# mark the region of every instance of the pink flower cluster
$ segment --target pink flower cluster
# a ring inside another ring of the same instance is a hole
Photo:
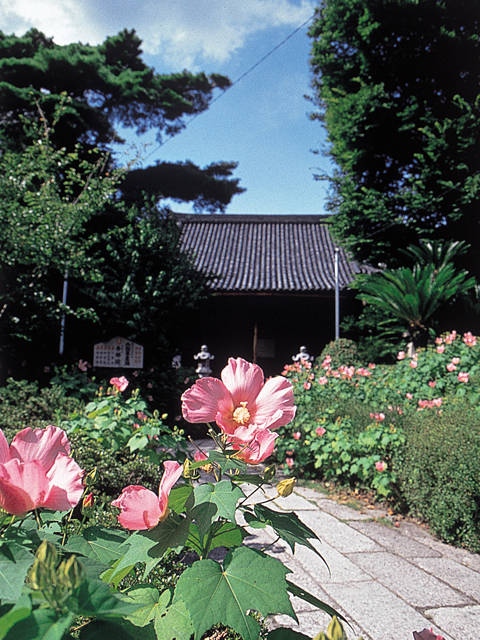
[[[385,420],[385,414],[381,412],[370,412],[369,417],[377,422],[381,422]]]
[[[0,430],[0,508],[10,514],[18,516],[39,508],[64,511],[71,509],[78,503],[84,490],[83,481],[83,471],[70,455],[70,444],[65,432],[60,428],[50,425],[44,429],[27,427],[16,434],[9,446],[2,430]]]
[[[120,377],[112,377],[110,380],[110,385],[112,385],[117,393],[121,393],[127,389],[129,383],[126,377],[122,376]]]
[[[440,397],[430,400],[418,400],[418,404],[419,410],[427,408],[438,408],[443,405],[442,404],[443,401],[441,397]]]
[[[362,377],[367,377],[371,375],[372,371],[375,367],[375,364],[371,363],[366,367],[359,367],[357,368],[351,365],[341,365],[336,369],[332,368],[331,363],[331,356],[327,355],[324,359],[320,366],[324,371],[324,375],[318,377],[317,382],[321,385],[326,385],[329,378],[348,380],[352,380],[355,376]]]
[[[464,342],[466,346],[472,347],[476,345],[477,341],[476,336],[474,336],[471,332],[467,332],[463,334],[463,342]]]
[[[241,358],[230,358],[227,365],[221,373],[221,379],[210,377],[199,378],[182,396],[182,411],[184,419],[192,423],[206,423],[215,422],[224,435],[226,443],[237,452],[237,457],[250,464],[259,464],[272,454],[277,436],[274,430],[289,423],[295,415],[296,408],[294,404],[293,388],[291,382],[280,375],[264,381],[263,371],[258,365],[250,363]],[[297,364],[288,366],[296,368]]]

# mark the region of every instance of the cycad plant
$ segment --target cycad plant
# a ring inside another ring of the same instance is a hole
[[[440,260],[431,259],[428,263],[422,261],[428,256],[428,251],[423,254],[421,246],[416,255],[421,260],[412,267],[407,267],[379,272],[363,277],[357,281],[356,286],[359,291],[359,297],[364,303],[372,305],[385,314],[385,318],[396,319],[407,334],[414,347],[424,346],[434,328],[435,319],[440,309],[453,300],[470,292],[476,285],[475,279],[462,269],[457,269],[447,254],[443,252]],[[410,247],[410,254],[415,256],[415,248]]]

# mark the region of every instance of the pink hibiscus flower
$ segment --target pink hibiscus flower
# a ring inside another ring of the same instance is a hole
[[[63,511],[73,508],[79,501],[83,493],[83,471],[70,456],[70,444],[64,430],[51,425],[43,429],[26,428],[15,435],[10,446],[0,429],[0,508],[13,515],[21,515],[38,508],[44,508]]]
[[[259,464],[272,455],[278,434],[266,429],[260,429],[253,427],[241,427],[236,430],[234,435],[229,437],[229,443],[237,452],[236,457],[249,464],[255,465]]]
[[[193,386],[182,395],[182,412],[185,419],[192,423],[215,422],[224,433],[233,435],[239,427],[253,426],[263,429],[274,429],[285,425],[293,419],[296,409],[294,404],[293,387],[289,380],[281,376],[271,378],[265,382],[262,369],[257,365],[248,362],[241,358],[230,358],[227,365],[221,373],[221,380],[211,377],[198,379]]]
[[[115,388],[117,392],[121,392],[125,391],[128,386],[129,383],[126,377],[122,376],[120,377],[112,377],[110,380],[110,384]]]
[[[121,495],[111,503],[121,511],[118,517],[118,521],[123,528],[130,530],[143,530],[153,528],[168,516],[168,497],[172,488],[183,472],[183,466],[175,461],[164,461],[164,473],[160,482],[158,495],[143,486],[135,485],[130,485],[123,489]]]
[[[420,632],[418,632],[414,631],[413,634],[414,640],[445,640],[444,637],[435,633],[431,627],[430,630],[429,630],[425,628]]]

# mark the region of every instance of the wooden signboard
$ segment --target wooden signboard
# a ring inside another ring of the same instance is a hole
[[[130,368],[139,369],[143,368],[143,346],[120,337],[117,337],[107,342],[94,344],[94,349],[93,366],[101,368]]]

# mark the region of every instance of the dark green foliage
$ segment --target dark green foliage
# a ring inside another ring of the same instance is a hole
[[[123,488],[129,485],[142,485],[157,493],[162,471],[161,465],[151,462],[145,457],[140,455],[136,452],[132,453],[125,449],[115,452],[110,449],[105,449],[99,445],[98,441],[91,438],[85,433],[68,435],[71,443],[73,456],[79,465],[88,473],[96,469],[93,489],[96,496],[100,496],[104,499],[108,498],[112,500],[119,496]]]
[[[21,144],[28,144],[21,120],[35,121],[39,103],[48,122],[56,121],[54,145],[70,150],[79,142],[85,150],[95,147],[110,151],[113,145],[124,142],[117,130],[118,126],[134,129],[138,135],[154,129],[158,141],[183,129],[186,119],[207,109],[216,90],[225,90],[230,84],[229,79],[218,74],[192,73],[186,70],[178,73],[163,74],[147,66],[142,59],[141,41],[133,30],[125,30],[96,46],[78,43],[60,46],[34,28],[21,37],[0,33],[0,143],[18,149]],[[156,197],[170,197],[183,201],[195,201],[198,209],[223,210],[235,194],[242,192],[237,179],[230,179],[236,162],[216,162],[204,168],[188,163],[171,164],[161,163],[156,166],[134,171],[132,179],[125,188],[129,195],[143,189]],[[68,105],[58,118],[58,104]]]
[[[15,380],[9,377],[5,386],[0,388],[0,426],[9,441],[20,430],[26,427],[44,427],[50,424],[57,425],[60,420],[64,419],[71,413],[81,407],[81,402],[74,397],[67,395],[62,387],[57,385],[40,388],[38,383],[24,380]]]
[[[393,318],[398,322],[415,347],[426,346],[429,334],[439,329],[435,324],[435,318],[440,310],[448,303],[473,290],[475,285],[475,279],[464,270],[457,270],[452,262],[446,262],[438,268],[435,264],[416,264],[413,268],[405,267],[383,271],[358,278],[356,284],[360,298],[363,302],[374,306],[388,318]]]
[[[234,195],[245,191],[239,185],[239,180],[231,178],[233,171],[237,168],[237,163],[227,162],[221,162],[213,163],[202,169],[190,161],[178,163],[170,163],[162,162],[150,167],[134,169],[128,172],[125,180],[121,186],[122,194],[127,202],[141,200],[142,194],[147,193],[158,198],[169,198],[181,202],[193,202],[195,210],[214,213],[219,211],[224,212],[226,207]]]
[[[141,375],[156,386],[156,395],[149,392],[165,406],[166,396],[179,391],[177,376],[170,366],[176,343],[180,345],[180,339],[188,322],[189,316],[207,296],[205,277],[194,268],[189,256],[179,253],[178,246],[180,230],[174,218],[150,203],[140,207],[133,206],[123,213],[123,218],[99,237],[92,253],[100,266],[103,275],[97,283],[84,285],[80,282],[75,283],[83,295],[86,305],[95,307],[99,320],[92,342],[100,341],[119,334],[145,346],[145,372]]]
[[[352,315],[344,317],[341,323],[342,334],[351,337],[357,345],[359,357],[362,362],[391,363],[395,361],[397,352],[405,348],[406,341],[402,331],[402,327],[398,320],[390,317],[386,317],[384,312],[375,307],[369,305],[362,308],[361,313],[356,317]]]
[[[480,552],[480,413],[462,402],[453,404],[438,412],[419,412],[409,420],[404,454],[396,460],[395,466],[403,495],[411,512],[425,520],[436,534],[446,541],[466,547],[476,552]]]
[[[361,361],[359,357],[358,348],[356,344],[353,340],[346,338],[339,338],[336,340],[332,341],[325,346],[317,360],[321,365],[321,363],[327,355],[331,357],[330,363],[331,367],[336,368],[342,365],[358,365]]]
[[[480,6],[478,0],[432,0],[424,3],[413,0],[323,0],[310,31],[313,44],[311,58],[318,112],[314,116],[326,124],[329,142],[328,152],[338,167],[331,180],[330,208],[335,214],[334,229],[359,259],[395,266],[399,264],[399,249],[421,237],[430,238],[465,239],[474,243],[469,256],[473,265],[478,254],[478,204],[480,197],[480,156],[477,142],[480,135],[480,69],[478,62],[480,51]]]
[[[32,116],[33,99],[42,99],[48,91],[48,98],[43,101],[48,119],[52,115],[61,95],[69,95],[70,107],[60,121],[57,138],[69,148],[78,142],[102,147],[120,139],[114,127],[120,123],[141,133],[149,129],[156,129],[159,140],[163,131],[170,134],[183,128],[183,118],[205,110],[208,106],[215,88],[225,89],[230,83],[228,79],[217,74],[191,73],[187,71],[165,75],[156,72],[142,61],[141,40],[133,30],[124,30],[117,35],[108,37],[99,46],[77,43],[60,46],[34,28],[21,37],[0,33],[1,82],[0,87],[3,109],[1,124],[7,137],[15,138],[19,132],[19,114]]]

